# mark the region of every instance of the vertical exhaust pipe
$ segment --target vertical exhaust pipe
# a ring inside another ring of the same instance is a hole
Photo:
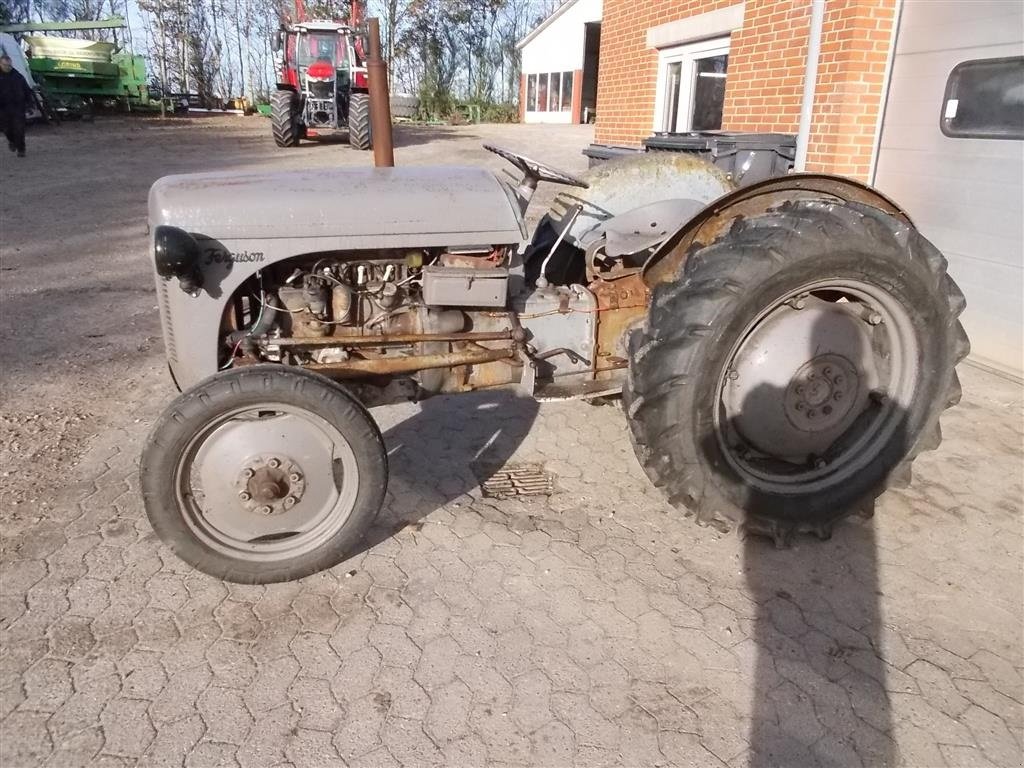
[[[369,53],[367,63],[370,109],[371,132],[374,156],[375,167],[394,167],[394,155],[387,64],[382,58],[379,24],[378,17],[368,19],[369,45]]]

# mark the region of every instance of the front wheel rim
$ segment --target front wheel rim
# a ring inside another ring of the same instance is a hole
[[[718,445],[729,466],[751,487],[767,493],[795,495],[818,492],[848,480],[869,465],[906,427],[906,416],[917,388],[920,348],[911,318],[901,302],[887,290],[859,279],[836,279],[805,284],[775,300],[749,324],[740,335],[719,375],[714,423]]]
[[[215,418],[191,440],[181,454],[175,469],[175,496],[186,526],[201,542],[218,553],[246,561],[269,563],[290,560],[317,550],[337,534],[354,512],[359,485],[359,469],[352,446],[333,423],[310,411],[290,405],[269,402],[237,408]]]

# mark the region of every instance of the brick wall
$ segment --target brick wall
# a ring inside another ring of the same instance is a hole
[[[808,170],[822,170],[867,179],[878,115],[881,106],[884,72],[891,40],[895,0],[827,0],[808,166]],[[746,0],[743,27],[731,35],[729,70],[722,127],[728,130],[797,132],[810,17],[810,0]],[[735,4],[736,0],[605,0],[601,50],[601,74],[598,91],[596,142],[637,145],[649,135],[653,126],[658,52],[646,47],[647,28]]]

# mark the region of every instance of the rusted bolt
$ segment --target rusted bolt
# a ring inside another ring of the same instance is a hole
[[[251,500],[251,495],[245,491],[241,491],[238,495],[240,500],[244,502]]]
[[[272,468],[278,468],[280,465],[280,460],[276,458],[271,458],[268,462],[268,466]]]

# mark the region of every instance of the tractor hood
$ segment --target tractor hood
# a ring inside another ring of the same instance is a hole
[[[224,241],[323,238],[324,249],[403,248],[513,244],[527,239],[525,224],[510,190],[489,170],[469,167],[405,167],[397,168],[342,168],[271,172],[211,173],[162,177],[151,187],[149,198],[149,225],[172,225],[204,238]]]

